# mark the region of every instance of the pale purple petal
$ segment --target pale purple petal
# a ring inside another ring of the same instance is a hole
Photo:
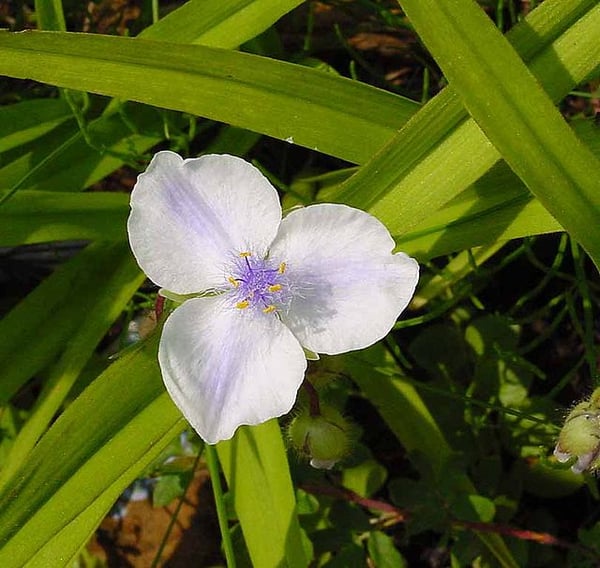
[[[562,452],[559,448],[559,447],[558,443],[555,447],[553,454],[560,463],[564,463],[571,459],[572,455],[572,454],[564,452]]]
[[[395,243],[384,225],[371,215],[345,205],[321,204],[294,211],[282,221],[278,234],[271,248],[270,258],[285,263],[292,299],[282,318],[306,349],[319,353],[336,354],[369,346],[387,334],[412,297],[418,280],[418,263],[402,253],[391,255]]]
[[[201,438],[211,444],[230,438],[241,424],[255,425],[288,412],[293,405],[306,368],[306,359],[298,341],[273,313],[265,314],[258,310],[232,308],[229,298],[221,296],[188,300],[171,314],[165,323],[159,347],[159,361],[164,382],[171,397]]]
[[[200,158],[184,160],[174,152],[164,151],[156,154],[145,172],[140,175],[131,196],[131,212],[128,222],[129,239],[134,255],[143,271],[157,284],[179,294],[196,293],[221,284],[225,278],[226,265],[231,256],[244,252],[251,252],[259,256],[264,255],[275,235],[281,218],[281,209],[276,191],[258,169],[240,158],[226,155],[208,155]]]

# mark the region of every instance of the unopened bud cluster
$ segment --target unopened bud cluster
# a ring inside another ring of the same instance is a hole
[[[577,404],[567,416],[554,451],[555,456],[559,462],[563,463],[576,458],[575,463],[571,466],[572,472],[579,473],[586,471],[594,472],[600,468],[600,388],[597,388],[589,398]]]
[[[351,444],[351,437],[352,425],[337,409],[328,406],[320,405],[319,415],[311,415],[308,409],[303,409],[291,422],[288,429],[288,436],[293,447],[302,455],[310,459],[311,466],[318,469],[330,469],[348,454]]]

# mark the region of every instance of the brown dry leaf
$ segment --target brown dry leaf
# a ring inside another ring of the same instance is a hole
[[[151,566],[177,506],[177,499],[166,507],[154,508],[149,500],[128,503],[126,517],[117,520],[110,517],[105,518],[89,546],[90,551],[96,556],[104,560],[109,568],[147,568]],[[222,563],[220,552],[220,535],[210,485],[206,483],[209,477],[207,470],[199,470],[190,485],[183,503],[168,539],[158,566],[166,568],[183,568],[191,566],[210,566]]]

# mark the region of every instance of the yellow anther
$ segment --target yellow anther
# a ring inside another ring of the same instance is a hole
[[[236,308],[241,309],[245,309],[249,307],[250,303],[246,300],[239,302],[236,304]]]
[[[278,284],[274,284],[276,285],[271,285],[267,288],[269,292],[277,292],[281,290],[282,289],[282,285]]]
[[[280,264],[278,270],[279,273],[282,274],[285,272],[286,268],[286,264],[287,263],[283,262],[281,263]]]
[[[253,255],[249,252],[242,252],[238,255],[243,258],[244,258],[252,256]]]
[[[268,306],[262,310],[265,313],[270,313],[276,310],[276,308],[274,305],[270,305]]]
[[[237,280],[230,276],[229,278],[228,276],[228,281],[232,284],[234,288],[238,288],[239,287],[239,283]]]

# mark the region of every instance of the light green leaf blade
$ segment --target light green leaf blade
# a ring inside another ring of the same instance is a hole
[[[375,88],[308,68],[252,55],[205,47],[174,44],[127,38],[51,32],[32,32],[25,34],[0,33],[0,73],[15,77],[26,77],[64,87],[72,87],[196,114],[266,134],[352,161],[361,162],[374,153],[416,109],[416,103]]]
[[[405,568],[409,565],[395,547],[393,539],[389,536],[381,531],[371,531],[367,544],[369,555],[375,568]]]
[[[0,207],[0,246],[13,246],[56,241],[83,240],[125,241],[127,237],[125,225],[129,210],[129,194],[108,192],[72,193],[24,190],[15,194],[4,206]]]
[[[561,226],[527,190],[523,184],[505,164],[499,164],[472,186],[406,233],[394,237],[399,249],[414,255],[423,260],[451,252],[519,237],[563,230]]]
[[[137,161],[138,156],[163,139],[167,133],[166,118],[155,109],[145,109],[129,105],[122,106],[114,100],[103,116],[89,123],[89,139],[93,145],[88,144],[74,123],[68,132],[61,133],[62,143],[54,139],[42,140],[21,156],[4,164],[0,170],[0,187],[8,188],[20,183],[20,188],[59,191],[78,191],[100,180],[124,163]],[[159,40],[208,43],[217,47],[234,47],[271,25],[284,13],[298,4],[297,0],[283,2],[270,0],[192,0],[143,31],[139,36]],[[0,147],[13,147],[27,135],[26,142],[48,131],[51,125],[41,123],[34,131],[32,122],[31,131],[17,132],[8,139],[0,140]],[[66,107],[66,118],[73,116],[64,101],[42,101],[32,101],[46,108],[50,102]],[[0,108],[0,118],[7,113],[9,120],[14,112],[12,106]],[[21,112],[16,123],[20,125],[31,120]],[[52,2],[42,2],[43,8],[55,9],[59,4]],[[7,122],[0,120],[0,133]],[[32,110],[28,101],[28,113]]]
[[[474,182],[500,159],[500,155],[466,112],[456,92],[449,86],[423,107],[380,152],[344,184],[338,192],[328,197],[368,209],[384,222],[393,233],[400,234],[408,231]],[[515,47],[530,64],[533,71],[556,102],[595,69],[598,63],[590,55],[596,35],[594,22],[585,16],[597,8],[596,0],[576,0],[572,2],[550,0],[542,4],[508,34]]]
[[[434,55],[471,114],[503,157],[556,219],[583,245],[600,267],[600,163],[584,144],[573,134],[540,86],[508,43],[477,5],[467,0],[418,1],[404,0],[402,4],[422,38]],[[596,41],[600,31],[600,4],[582,18],[596,30],[595,40],[587,44],[591,53],[590,60],[598,67],[600,63],[600,44]],[[589,33],[580,40],[591,40]]]
[[[127,104],[117,113],[91,121],[88,125],[88,135],[93,146],[90,146],[75,124],[68,122],[60,132],[54,131],[26,146],[21,154],[0,169],[0,189],[7,190],[17,185],[21,189],[52,191],[78,191],[102,179],[127,161],[134,163],[141,154],[164,138],[164,122],[160,110],[140,105]]]
[[[0,322],[0,364],[2,368],[2,380],[0,384],[0,399],[2,403],[8,401],[18,388],[62,353],[70,337],[74,335],[87,313],[96,302],[96,297],[102,297],[106,275],[111,273],[122,261],[124,252],[128,255],[126,243],[103,244],[98,242],[89,246],[59,268],[7,314]],[[129,261],[135,266],[132,256]]]
[[[62,99],[40,99],[24,101],[0,107],[0,153],[22,145],[48,133],[59,124],[71,118],[72,114],[67,104]]]
[[[503,162],[497,165],[470,187],[409,231],[395,237],[398,248],[422,260],[473,247],[528,236],[565,230],[558,222],[527,189],[522,182]],[[571,125],[576,134],[596,155],[600,157],[600,132],[592,119],[586,120],[575,120]]]
[[[179,8],[140,33],[139,37],[146,39],[156,39],[179,43],[194,43],[212,47],[234,48],[262,33],[282,16],[300,4],[303,0],[223,0],[219,1],[191,0]]]
[[[126,307],[132,297],[145,279],[132,257],[128,247],[109,244],[96,247],[98,261],[103,260],[107,250],[112,253],[116,248],[121,254],[110,254],[111,264],[105,267],[102,279],[102,286],[94,291],[93,302],[88,302],[83,319],[70,337],[60,357],[51,367],[26,423],[20,431],[0,472],[0,488],[27,458],[29,453],[57,414],[84,367],[107,332]]]
[[[66,26],[62,4],[62,0],[35,0],[35,10],[38,29],[58,31],[66,31]]]
[[[19,567],[30,561],[32,566],[55,566],[59,558],[65,566],[86,541],[121,491],[136,478],[184,426],[184,421],[164,390],[156,361],[157,333],[151,340],[139,346],[112,365],[69,406],[35,448],[27,462],[0,496],[0,564],[6,568]]]
[[[296,502],[284,445],[277,421],[273,420],[255,427],[241,427],[231,441],[222,442],[217,445],[218,455],[232,495],[236,512],[239,518],[250,555],[255,566],[283,566],[303,568],[309,564],[302,543],[302,538],[296,512]]]

